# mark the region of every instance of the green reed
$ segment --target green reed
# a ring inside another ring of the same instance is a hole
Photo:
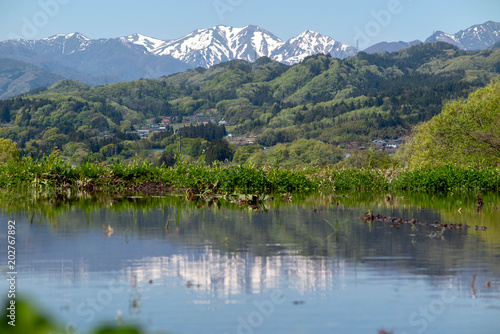
[[[289,168],[269,167],[259,168],[250,164],[240,165],[224,164],[216,162],[209,166],[203,164],[179,161],[172,167],[159,167],[146,162],[129,164],[117,164],[107,165],[88,162],[77,166],[72,166],[59,158],[57,152],[37,160],[27,157],[0,165],[0,190],[4,193],[36,193],[52,196],[54,192],[68,191],[75,192],[102,192],[123,193],[130,189],[139,189],[130,186],[149,184],[168,186],[170,191],[185,191],[189,189],[196,194],[245,194],[304,193],[315,191],[331,192],[346,190],[378,191],[395,190],[427,191],[466,190],[482,190],[495,191],[500,190],[500,170],[496,168],[475,169],[470,167],[446,166],[412,170],[394,168],[384,169],[341,169],[333,167],[307,168]]]

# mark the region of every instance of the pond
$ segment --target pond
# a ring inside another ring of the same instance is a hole
[[[475,194],[395,194],[391,200],[383,194],[350,193],[342,195],[320,195],[269,200],[257,209],[224,202],[189,201],[177,196],[158,198],[126,197],[122,198],[92,197],[54,203],[40,203],[28,208],[4,208],[0,215],[2,226],[0,248],[7,249],[7,220],[16,220],[17,291],[67,328],[83,333],[106,322],[139,324],[145,332],[181,333],[375,333],[382,329],[396,333],[496,333],[500,327],[500,209],[500,195],[483,193],[484,207],[477,208]],[[366,221],[359,218],[366,212],[403,219],[401,224],[378,220]],[[2,278],[0,285],[2,291],[8,291],[8,282]],[[7,277],[6,263],[2,262],[2,274]],[[456,228],[457,224],[468,225],[473,228]]]

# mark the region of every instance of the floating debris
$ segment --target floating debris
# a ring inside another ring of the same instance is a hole
[[[472,228],[470,225],[459,223],[456,224],[452,223],[442,223],[436,220],[434,223],[422,222],[415,218],[407,219],[403,219],[399,217],[391,217],[383,216],[378,214],[374,215],[369,212],[367,212],[360,217],[364,222],[371,223],[378,221],[381,222],[387,222],[391,223],[391,228],[397,229],[404,224],[410,224],[414,226],[419,225],[428,227],[430,226],[436,228],[443,229],[464,230]],[[478,226],[476,225],[473,230],[477,230],[485,231],[489,228],[485,226]]]
[[[115,317],[115,321],[116,319],[118,323],[118,325],[122,325],[123,323],[123,312],[121,310],[117,310],[117,317]]]
[[[103,227],[103,232],[106,236],[110,237],[114,232],[114,229],[109,225],[106,227],[104,224]]]
[[[384,329],[380,329],[378,332],[378,334],[393,334],[393,331],[387,331]]]
[[[239,195],[238,199],[234,202],[240,206],[246,206],[254,210],[263,207],[267,196],[261,195],[257,194],[243,195]]]
[[[194,200],[195,196],[195,192],[193,188],[188,188],[186,191],[186,198],[190,201]]]
[[[196,285],[191,281],[187,281],[186,286],[188,288],[197,287],[195,288],[200,288],[201,286],[201,284],[196,284]]]
[[[482,197],[482,195],[478,193],[479,194],[476,194],[477,201],[477,205],[478,207],[482,207],[484,204]]]
[[[363,214],[361,218],[363,220],[366,222],[371,222],[373,221],[375,217],[369,212],[368,212],[364,214]]]
[[[476,296],[476,291],[474,286],[476,277],[476,274],[473,274],[471,281],[471,289],[473,298],[477,297]]]

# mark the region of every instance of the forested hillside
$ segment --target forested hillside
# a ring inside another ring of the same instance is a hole
[[[333,146],[348,147],[365,144],[375,139],[391,139],[407,135],[413,126],[440,113],[444,104],[451,100],[465,98],[473,91],[488,84],[492,78],[500,74],[500,50],[464,51],[445,43],[425,43],[391,54],[368,54],[364,53],[342,60],[323,55],[313,56],[294,66],[287,66],[266,58],[260,58],[255,63],[232,61],[214,66],[209,69],[196,69],[154,80],[141,80],[89,88],[79,82],[64,80],[47,89],[40,89],[21,96],[0,101],[0,137],[15,140],[23,155],[49,153],[57,146],[70,161],[79,162],[89,159],[97,161],[138,157],[153,157],[152,150],[167,151],[171,156],[178,139],[174,133],[176,128],[194,123],[226,121],[226,127],[210,131],[219,133],[213,136],[193,135],[196,131],[184,131],[183,137],[187,148],[195,146],[191,158],[196,159],[208,151],[213,152],[214,139],[220,145],[221,134],[231,133],[234,137],[254,135],[255,143],[266,147],[289,143],[301,138],[320,141]],[[166,119],[165,130],[161,134],[154,132],[144,139],[129,131],[152,127]],[[200,139],[194,142],[187,139],[195,137]],[[219,151],[227,151],[226,147],[218,147]],[[237,149],[233,146],[228,157]]]
[[[0,58],[0,99],[3,99],[15,96],[30,90],[36,87],[51,85],[63,79],[61,76],[48,72],[41,68],[24,62],[6,58]]]
[[[443,109],[442,113],[436,116],[429,121],[415,128],[411,138],[402,149],[398,152],[397,157],[411,168],[440,166],[450,164],[465,166],[473,166],[477,168],[500,166],[500,80],[495,79],[491,84],[471,94],[466,101],[455,101],[446,105]]]

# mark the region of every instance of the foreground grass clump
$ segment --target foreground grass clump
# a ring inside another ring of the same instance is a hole
[[[392,175],[392,170],[372,169],[363,168],[361,169],[337,169],[323,168],[318,170],[312,175],[319,185],[321,189],[326,190],[330,189],[335,190],[385,190],[390,188],[390,175]]]
[[[8,307],[12,307],[10,303],[5,304],[2,320],[0,324],[0,333],[23,334],[29,333],[34,334],[54,334],[58,333],[62,334],[74,332],[68,328],[65,328],[48,317],[35,308],[32,302],[22,299],[17,299],[14,304],[15,308],[15,318],[11,318]],[[104,325],[92,331],[88,331],[89,334],[101,334],[105,333],[110,334],[140,334],[141,332],[138,328],[127,326],[120,326],[112,324],[114,325]],[[11,324],[8,323],[10,320]]]
[[[460,167],[452,165],[443,166],[431,167],[402,172],[393,182],[393,187],[398,189],[407,190],[441,191],[455,189],[464,189],[471,190],[475,189],[488,190],[500,190],[500,169],[491,168],[477,169],[470,167]]]

